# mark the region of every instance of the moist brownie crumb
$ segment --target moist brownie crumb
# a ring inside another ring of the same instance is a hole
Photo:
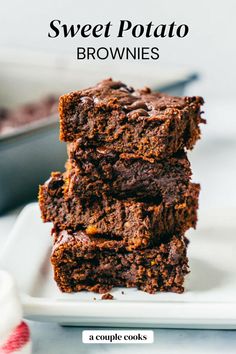
[[[206,123],[201,117],[201,106],[204,102],[201,97],[175,97],[160,93],[153,92],[149,89],[135,90],[126,86],[125,84],[108,79],[101,82],[94,87],[64,95],[60,99],[59,105],[60,123],[60,136],[61,140],[69,142],[76,141],[81,146],[99,146],[111,149],[120,153],[127,153],[133,156],[161,159],[171,156],[176,152],[185,148],[192,149],[195,143],[200,137],[200,132],[199,123]]]
[[[39,200],[43,221],[48,222],[53,222],[56,228],[74,231],[81,229],[86,231],[89,235],[107,235],[108,239],[122,240],[127,250],[149,247],[152,244],[158,244],[164,238],[175,233],[182,234],[191,227],[195,227],[197,220],[197,216],[199,185],[190,183],[184,192],[180,192],[176,189],[175,201],[170,205],[166,204],[157,197],[153,199],[144,201],[137,201],[133,199],[119,200],[105,195],[101,198],[97,198],[88,200],[81,200],[77,194],[72,197],[66,197],[64,176],[59,173],[54,173],[49,181],[40,187]]]
[[[68,146],[68,151],[70,158],[66,164],[67,170],[66,176],[67,182],[67,191],[69,195],[79,194],[81,199],[86,198],[90,198],[93,196],[99,196],[103,193],[119,198],[127,198],[132,197],[137,198],[150,198],[159,196],[166,203],[171,204],[175,200],[177,192],[186,189],[190,181],[191,175],[191,168],[185,152],[180,151],[168,159],[155,161],[149,161],[139,158],[132,158],[128,157],[124,154],[120,154],[108,149],[84,148],[75,147],[74,142]]]
[[[56,231],[51,259],[54,270],[54,277],[61,291],[66,292],[76,292],[84,290],[92,291],[102,293],[107,293],[114,287],[135,287],[149,293],[154,293],[158,291],[168,291],[182,293],[184,289],[183,285],[184,281],[184,277],[188,272],[188,260],[186,254],[187,245],[185,237],[172,235],[170,242],[163,243],[156,247],[139,250],[134,250],[129,252],[125,250],[121,242],[116,248],[112,247],[110,242],[103,238],[99,238],[88,235],[82,231],[72,234],[66,231]]]
[[[101,299],[104,300],[113,300],[114,298],[114,296],[113,295],[109,293],[106,293],[102,295]]]

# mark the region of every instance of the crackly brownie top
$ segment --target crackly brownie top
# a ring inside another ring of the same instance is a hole
[[[111,79],[107,79],[102,81],[94,87],[72,93],[69,95],[76,95],[80,97],[81,103],[85,106],[97,105],[102,106],[103,104],[107,106],[112,105],[114,109],[114,104],[117,104],[117,110],[120,106],[127,114],[128,118],[135,119],[141,116],[158,116],[161,112],[161,116],[166,111],[167,114],[169,109],[173,115],[173,109],[181,110],[191,105],[191,106],[204,104],[203,97],[176,97],[157,92],[152,92],[150,88],[146,88],[139,90],[135,90],[132,88],[119,81],[114,81]]]

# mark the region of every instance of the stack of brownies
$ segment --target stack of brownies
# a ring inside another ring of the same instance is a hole
[[[188,259],[186,253],[188,241],[184,235],[189,228],[196,226],[200,185],[191,182],[191,168],[184,149],[192,149],[200,134],[199,124],[205,122],[201,117],[201,106],[204,100],[200,97],[175,97],[153,92],[149,89],[135,90],[122,83],[108,79],[91,88],[67,94],[61,97],[59,102],[60,124],[60,139],[68,143],[68,159],[65,173],[54,172],[46,183],[40,187],[39,200],[43,222],[53,222],[52,236],[54,244],[51,259],[57,284],[63,292],[72,292],[86,290],[103,293],[115,286],[135,287],[150,293],[161,291],[183,292],[184,277],[188,272]]]

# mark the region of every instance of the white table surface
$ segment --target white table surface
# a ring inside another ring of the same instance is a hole
[[[84,353],[88,354],[111,353],[147,353],[159,353],[163,354],[168,353],[215,353],[236,353],[236,331],[206,330],[194,330],[154,329],[154,343],[145,345],[121,344],[114,345],[110,344],[83,344],[81,338],[81,333],[84,328],[68,327],[62,327],[56,324],[40,323],[29,321],[33,343],[33,353],[38,354],[60,354],[68,353],[73,354]],[[195,150],[190,156],[194,172],[194,181],[201,181],[202,187],[200,206],[209,207],[220,205],[221,206],[236,206],[236,189],[235,185],[236,177],[236,121],[234,115],[234,104],[225,102],[221,103],[213,103],[208,105],[207,110],[208,125],[204,130],[204,138],[202,142],[198,144]],[[20,208],[0,217],[0,247],[3,247],[9,233],[20,210]],[[222,118],[223,116],[225,125],[222,129]]]

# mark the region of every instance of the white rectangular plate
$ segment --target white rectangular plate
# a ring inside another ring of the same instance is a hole
[[[191,240],[189,247],[189,254],[191,273],[187,277],[185,284],[186,290],[184,294],[160,293],[152,295],[133,289],[125,289],[117,288],[112,291],[115,300],[101,300],[101,295],[93,293],[84,292],[73,294],[64,294],[59,291],[53,279],[52,271],[49,260],[51,248],[50,232],[51,224],[42,224],[38,207],[35,203],[29,205],[23,210],[14,227],[0,258],[1,266],[10,271],[17,280],[20,291],[26,318],[36,320],[58,322],[64,324],[95,326],[122,326],[202,328],[236,328],[236,209],[229,209],[200,211],[198,230],[187,233]]]

